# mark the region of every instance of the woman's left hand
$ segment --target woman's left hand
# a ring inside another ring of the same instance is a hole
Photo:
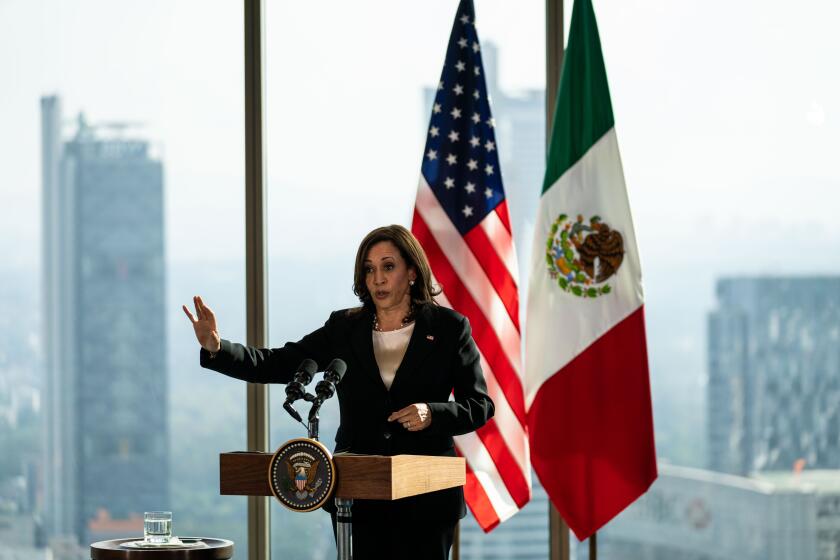
[[[430,410],[428,404],[424,403],[415,403],[393,413],[388,418],[389,422],[397,421],[407,430],[413,432],[420,431],[427,428],[431,423],[432,419]]]

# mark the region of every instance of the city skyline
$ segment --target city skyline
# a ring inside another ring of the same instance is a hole
[[[657,447],[664,462],[706,468],[708,455],[708,317],[715,309],[718,278],[839,276],[840,226],[833,215],[840,204],[840,182],[833,164],[840,124],[840,86],[827,72],[837,45],[830,27],[838,8],[807,3],[794,9],[781,3],[678,5],[661,0],[651,3],[596,3],[644,275]],[[242,13],[238,3],[204,11],[199,3],[158,1],[122,8],[83,0],[72,9],[46,1],[10,0],[0,6],[0,64],[9,99],[0,109],[6,132],[0,132],[0,194],[6,202],[0,213],[0,249],[7,257],[0,271],[0,299],[22,319],[0,317],[0,328],[13,333],[0,341],[0,378],[13,379],[15,407],[0,393],[0,410],[23,417],[45,411],[46,398],[35,397],[45,341],[37,315],[44,303],[36,293],[41,269],[38,96],[60,91],[72,116],[84,110],[93,124],[117,120],[137,123],[152,152],[165,161],[163,209],[166,337],[170,390],[171,503],[181,530],[225,532],[245,546],[245,501],[216,495],[217,452],[245,449],[244,385],[210,376],[197,367],[196,346],[179,306],[198,292],[218,312],[225,337],[241,340],[245,337]],[[323,5],[268,6],[266,137],[270,344],[279,345],[323,324],[324,311],[356,303],[349,288],[355,242],[372,226],[410,220],[429,108],[423,92],[436,83],[453,4],[436,0],[423,7],[364,2],[323,11]],[[499,59],[494,114],[499,121],[513,116],[544,90],[544,3],[478,0],[478,29],[485,51],[496,41]],[[516,169],[516,162],[540,162],[542,131],[520,136],[499,128],[500,158],[510,198],[520,265],[529,261],[528,207],[535,204],[542,171]],[[271,445],[295,430],[277,410],[272,416]],[[382,163],[368,182],[360,183],[355,172],[373,158]],[[387,14],[391,23],[373,34],[355,29]],[[738,49],[708,36],[741,37],[745,28],[749,41]],[[275,553],[282,537],[275,520]],[[316,34],[299,21],[319,23]]]

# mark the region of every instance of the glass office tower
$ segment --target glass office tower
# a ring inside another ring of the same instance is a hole
[[[44,488],[43,515],[48,538],[75,537],[82,546],[98,539],[142,533],[142,511],[169,508],[169,490],[166,346],[164,306],[165,287],[162,163],[151,156],[147,141],[128,138],[126,126],[118,123],[92,127],[80,116],[73,136],[63,139],[60,100],[55,96],[42,98],[43,272],[45,368],[45,437],[43,470]]]
[[[840,313],[840,277],[724,278],[717,283],[718,309],[710,314],[708,324],[708,420],[709,466],[712,470],[744,475],[756,471],[789,471],[795,468],[836,468],[840,462]]]

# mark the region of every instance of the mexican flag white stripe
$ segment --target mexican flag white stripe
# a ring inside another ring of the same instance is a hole
[[[526,339],[527,373],[525,379],[526,408],[530,406],[543,382],[560,370],[607,331],[643,304],[640,265],[615,131],[613,127],[604,135],[543,194],[538,211],[532,258],[527,309],[528,327]],[[612,288],[611,293],[595,298],[580,298],[559,289],[556,281],[549,274],[545,256],[546,241],[551,237],[551,227],[561,214],[567,214],[571,223],[581,214],[586,222],[595,214],[623,237],[625,254],[617,274],[606,282]]]

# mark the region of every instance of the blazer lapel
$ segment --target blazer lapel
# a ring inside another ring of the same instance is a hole
[[[430,305],[424,305],[418,310],[415,320],[415,326],[405,354],[396,372],[390,391],[394,393],[395,387],[402,386],[417,368],[421,365],[423,360],[436,345],[432,322],[432,310]]]
[[[357,358],[362,370],[362,375],[367,375],[379,380],[379,384],[385,389],[385,387],[381,380],[381,375],[374,356],[372,337],[372,315],[369,311],[365,310],[360,313],[356,322],[352,327],[351,333],[352,349]]]

